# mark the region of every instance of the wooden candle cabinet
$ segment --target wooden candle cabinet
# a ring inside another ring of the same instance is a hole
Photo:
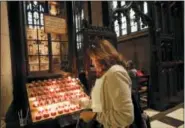
[[[86,93],[85,93],[79,80],[74,78],[69,77],[67,78],[51,79],[37,82],[35,81],[26,85],[28,94],[30,110],[31,110],[31,114],[32,122],[37,122],[49,119],[54,118],[68,114],[72,114],[79,111],[84,108],[80,107],[79,103],[75,102],[76,103],[72,102],[72,101],[84,99],[88,100],[90,99]]]

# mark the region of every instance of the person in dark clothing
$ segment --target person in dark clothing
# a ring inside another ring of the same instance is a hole
[[[127,69],[130,76],[131,78],[132,76],[132,79],[138,78],[140,79],[138,79],[138,83],[137,84],[141,86],[139,87],[145,86],[145,83],[149,80],[146,78],[140,78],[141,77],[145,76],[144,72],[140,70],[136,69],[135,65],[132,60],[129,60],[127,63]]]
[[[85,72],[80,72],[79,74],[79,78],[81,82],[84,86],[86,88],[84,88],[87,94],[91,93],[90,92],[90,89],[88,85],[88,84]]]

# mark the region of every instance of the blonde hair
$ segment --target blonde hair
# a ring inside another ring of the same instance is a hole
[[[116,64],[121,65],[125,68],[126,68],[126,64],[124,59],[123,58],[121,54],[119,54],[115,48],[108,40],[103,39],[98,41],[97,41],[93,44],[91,44],[89,50],[88,48],[88,53],[90,57],[91,58],[95,58],[99,64],[102,69],[103,72],[107,71],[110,67]]]

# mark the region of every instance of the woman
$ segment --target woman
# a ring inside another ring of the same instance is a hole
[[[92,90],[91,95],[92,100],[91,105],[91,107],[93,111],[85,111],[81,112],[80,117],[80,118],[86,122],[91,121],[89,120],[95,119],[106,128],[127,128],[133,122],[134,118],[133,106],[131,96],[131,81],[127,72],[125,68],[125,64],[123,60],[119,54],[109,41],[105,40],[101,40],[91,46],[88,50],[88,53],[96,70],[98,77]]]

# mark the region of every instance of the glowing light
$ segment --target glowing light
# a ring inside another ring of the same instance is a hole
[[[44,109],[41,107],[40,107],[37,109],[41,112],[43,112]]]
[[[72,77],[68,76],[68,80],[71,80],[71,78]]]
[[[36,99],[36,97],[31,97],[33,98],[29,98],[30,100],[31,101],[35,101]]]
[[[34,104],[36,106],[38,106],[38,101],[35,101]]]
[[[75,78],[72,78],[73,83],[75,80]]]
[[[49,90],[52,92],[55,90],[52,88]]]

